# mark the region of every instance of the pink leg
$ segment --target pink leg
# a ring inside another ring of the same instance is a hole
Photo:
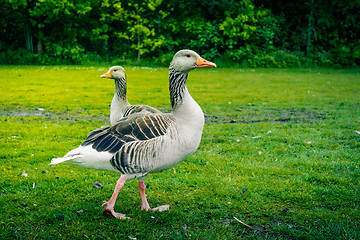
[[[120,177],[117,182],[116,186],[112,195],[108,202],[105,203],[101,206],[105,206],[105,207],[102,211],[104,215],[107,215],[112,216],[119,219],[126,219],[129,218],[124,215],[126,214],[116,213],[114,210],[114,206],[118,195],[120,190],[121,190],[124,185],[124,184],[126,181],[127,180],[123,179]]]
[[[147,201],[145,191],[146,187],[143,181],[139,181],[138,186],[139,186],[139,190],[141,198],[141,210],[146,210],[147,212],[150,208],[150,207]],[[151,210],[156,211],[164,211],[169,210],[169,205],[164,205],[156,208],[151,209]]]
[[[150,207],[147,201],[145,191],[146,187],[143,181],[139,181],[138,183],[140,195],[141,197],[141,210],[146,210],[146,211],[150,209]]]

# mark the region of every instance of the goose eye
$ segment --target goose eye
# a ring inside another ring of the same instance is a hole
[[[192,56],[189,54],[187,54],[186,57],[189,58]]]
[[[118,70],[115,70],[117,69],[113,70],[115,72]]]

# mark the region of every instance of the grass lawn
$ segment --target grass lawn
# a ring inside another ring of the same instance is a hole
[[[89,132],[109,122],[109,107],[114,91],[114,81],[98,77],[107,71],[109,67],[61,66],[0,66],[0,137],[1,143],[0,160],[0,239],[214,239],[360,239],[360,133],[360,80],[360,70],[299,69],[196,69],[189,74],[188,85],[189,91],[205,112],[206,121],[201,144],[196,153],[177,166],[163,173],[149,175],[146,181],[149,205],[153,207],[170,203],[170,210],[165,212],[140,211],[140,198],[137,187],[137,181],[128,181],[119,195],[115,210],[126,214],[131,220],[120,220],[104,217],[101,212],[101,204],[110,198],[119,175],[107,172],[88,170],[66,165],[49,166],[51,158],[61,156],[81,144]],[[147,104],[170,112],[168,88],[168,69],[128,68],[128,98],[131,104]],[[95,181],[102,183],[103,188],[92,188]]]

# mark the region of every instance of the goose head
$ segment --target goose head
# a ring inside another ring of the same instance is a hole
[[[173,58],[170,64],[170,68],[172,68],[180,72],[186,73],[193,69],[197,68],[212,67],[216,67],[216,64],[208,61],[201,57],[195,52],[194,51],[185,49],[186,50],[181,50],[176,53]]]
[[[125,80],[126,78],[125,69],[123,67],[119,66],[112,66],[108,71],[108,72],[100,76],[102,78],[106,78],[118,80],[123,79]]]
[[[123,67],[119,66],[113,66],[104,74],[99,77],[103,78],[114,79],[115,83],[115,91],[113,101],[111,105],[111,108],[121,108],[125,107],[122,105],[128,105],[126,96],[127,88],[127,82],[126,77],[125,70]],[[119,106],[119,101],[121,102]]]

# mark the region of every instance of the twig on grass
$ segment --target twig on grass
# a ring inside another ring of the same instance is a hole
[[[254,230],[254,228],[241,221],[235,217],[233,218],[238,221],[238,222],[251,229]]]

